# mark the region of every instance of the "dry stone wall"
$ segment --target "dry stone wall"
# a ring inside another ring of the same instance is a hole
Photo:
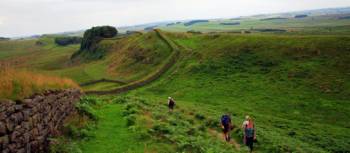
[[[52,136],[56,136],[63,124],[63,120],[75,110],[74,103],[79,101],[81,94],[80,90],[74,89],[70,89],[68,90],[63,90],[47,91],[41,94],[36,94],[29,98],[20,101],[0,100],[0,148],[2,153],[40,153],[48,151],[48,138]]]

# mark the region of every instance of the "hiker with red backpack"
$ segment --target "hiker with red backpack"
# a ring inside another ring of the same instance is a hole
[[[232,125],[231,119],[229,113],[224,114],[221,118],[221,124],[223,131],[224,138],[228,143],[230,140],[230,132],[233,126]]]
[[[256,132],[254,123],[251,117],[247,116],[246,115],[246,120],[243,122],[242,127],[242,128],[244,132],[244,139],[243,137],[244,144],[246,144],[249,148],[251,153],[253,150],[253,144],[255,140],[256,142]]]
[[[175,104],[175,102],[173,98],[172,97],[168,97],[168,104],[169,112],[172,112],[174,108]]]

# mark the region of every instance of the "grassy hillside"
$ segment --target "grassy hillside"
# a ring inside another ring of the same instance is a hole
[[[116,128],[122,131],[126,128],[134,135],[124,139],[131,139],[128,144],[120,143],[110,143],[118,140],[118,133],[111,132],[115,129],[91,129],[88,133],[94,133],[94,137],[87,140],[76,140],[82,149],[86,148],[89,143],[98,143],[103,133],[113,133],[109,141],[102,141],[107,146],[111,145],[115,152],[122,152],[118,146],[139,146],[134,140],[145,142],[146,146],[132,149],[128,152],[136,152],[143,149],[151,148],[152,152],[248,152],[242,141],[242,132],[239,128],[246,114],[254,117],[257,128],[258,143],[256,145],[256,152],[349,152],[349,121],[350,75],[349,68],[350,56],[350,36],[311,36],[265,35],[209,34],[165,33],[169,38],[181,47],[181,54],[175,66],[168,71],[156,82],[116,98],[112,96],[97,98],[104,102],[103,106],[113,109],[118,105],[124,105],[124,110],[115,108],[116,112],[122,113],[126,122],[123,126]],[[233,139],[232,143],[223,143],[220,133],[219,118],[224,112],[231,112],[235,127],[232,134]],[[166,100],[168,96],[174,97],[177,102],[175,112],[169,114],[166,105]],[[96,107],[102,118],[111,114],[103,108]],[[96,152],[104,152],[97,148]]]
[[[76,88],[80,88],[77,84],[70,79],[44,75],[26,71],[22,71],[1,67],[0,72],[0,98],[13,99],[15,100],[25,98],[32,95],[32,94],[41,92],[45,90],[52,89],[59,89]]]
[[[240,125],[246,113],[254,116],[258,128],[259,150],[269,152],[341,152],[348,151],[349,138],[346,133],[349,133],[349,118],[350,78],[349,68],[350,56],[350,38],[346,36],[286,36],[264,35],[195,35],[175,33],[169,36],[177,43],[187,48],[182,54],[181,62],[175,68],[159,81],[134,93],[139,96],[157,99],[162,96],[164,100],[169,96],[176,97],[180,106],[195,105],[196,112],[204,112],[210,117],[218,119],[221,114],[228,110],[233,114],[235,124]]]
[[[116,98],[112,96],[97,97],[102,104],[88,109],[100,119],[95,128],[88,128],[88,133],[94,135],[85,139],[74,140],[83,151],[92,151],[91,146],[95,146],[95,152],[106,152],[102,144],[115,152],[247,152],[241,141],[242,131],[238,128],[247,114],[254,117],[257,128],[258,143],[256,152],[349,152],[350,136],[349,111],[350,87],[350,37],[346,35],[315,35],[249,34],[207,34],[169,33],[165,35],[180,48],[180,55],[175,65],[158,80],[151,84]],[[121,38],[104,39],[99,45],[99,50],[107,52],[102,60],[71,63],[69,57],[79,46],[60,47],[52,44],[52,38],[47,37],[39,39],[47,45],[36,45],[36,41],[31,40],[19,41],[11,41],[0,45],[1,62],[13,65],[17,68],[29,68],[40,72],[70,77],[80,83],[103,78],[132,82],[143,79],[160,68],[171,54],[171,48],[154,31],[144,34],[135,34]],[[227,144],[221,141],[218,122],[221,115],[227,111],[231,112],[236,127],[233,133],[234,143]],[[110,83],[100,83],[95,85],[85,86],[85,90],[108,90],[116,88],[120,84]],[[165,106],[168,96],[174,97],[177,102],[175,113],[169,114]],[[145,146],[140,146],[139,142],[145,142]],[[124,131],[125,135],[117,131]],[[10,45],[17,43],[21,45]]]
[[[15,40],[4,42],[0,42],[0,62],[11,66],[17,68],[27,68],[39,70],[44,71],[49,71],[57,69],[65,68],[69,62],[69,58],[72,53],[80,46],[76,45],[72,45],[64,47],[59,46],[54,43],[54,37],[45,36],[39,39],[25,40]]]
[[[127,82],[138,80],[154,70],[159,66],[161,66],[163,61],[169,56],[171,52],[169,46],[163,41],[159,37],[155,32],[150,32],[146,34],[135,34],[127,37],[106,39],[100,42],[98,46],[98,50],[105,52],[105,57],[101,60],[82,62],[73,62],[69,59],[73,53],[79,49],[79,45],[71,45],[64,47],[56,45],[53,36],[46,36],[39,39],[29,40],[21,40],[0,42],[0,63],[6,64],[18,69],[24,68],[41,72],[42,73],[52,74],[71,78],[77,82],[81,83],[104,78],[120,80]]]
[[[153,70],[161,65],[167,58],[171,52],[170,48],[164,41],[160,39],[156,32],[152,31],[152,32],[140,36],[137,34],[130,38],[122,40],[116,44],[114,50],[118,50],[118,52],[110,57],[111,58],[108,71],[113,75],[117,76],[122,80],[130,81],[137,80],[141,78],[149,73]]]

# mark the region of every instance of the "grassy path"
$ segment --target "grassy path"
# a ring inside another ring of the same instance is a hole
[[[129,131],[126,125],[126,122],[122,116],[122,112],[123,106],[119,104],[107,104],[101,107],[98,111],[98,115],[100,118],[95,133],[95,137],[88,141],[84,141],[80,143],[83,153],[139,153],[144,152],[143,144],[138,143],[136,138],[134,134]]]
[[[209,129],[208,131],[212,136],[216,137],[222,141],[226,143],[226,141],[225,141],[222,133],[220,133],[214,129]],[[240,145],[232,136],[230,142],[227,143],[231,144],[236,150],[240,151],[241,146]]]

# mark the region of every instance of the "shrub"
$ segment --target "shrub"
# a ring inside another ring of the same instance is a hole
[[[116,28],[111,26],[100,26],[98,27],[94,27],[85,31],[84,36],[81,42],[80,50],[74,53],[71,58],[74,59],[78,57],[82,57],[88,59],[99,59],[103,57],[106,49],[111,44],[107,44],[101,45],[100,49],[98,43],[105,38],[111,38],[117,35],[118,32]]]
[[[296,15],[295,18],[305,18],[309,16],[307,15],[304,14],[300,15]]]
[[[240,25],[240,22],[233,22],[231,23],[219,23],[222,25]]]
[[[213,118],[209,118],[205,121],[205,125],[211,128],[217,128],[220,124],[221,123],[217,120],[211,119]]]
[[[196,34],[202,34],[202,32],[193,30],[189,30],[188,32],[187,30],[187,33]]]
[[[200,120],[204,120],[205,118],[205,116],[203,114],[197,113],[196,112],[195,117],[196,119]]]
[[[186,26],[190,26],[197,23],[205,22],[209,22],[209,20],[194,20],[190,21],[186,23],[183,24]]]
[[[85,96],[81,98],[80,102],[81,104],[94,105],[100,105],[102,103],[99,98],[94,97],[90,96]]]
[[[123,116],[128,116],[134,114],[136,114],[138,111],[139,110],[132,105],[134,104],[127,104],[125,107],[124,111],[122,113]]]
[[[63,131],[64,135],[68,138],[79,139],[83,139],[91,137],[95,136],[94,135],[88,131],[92,129],[92,127],[88,125],[86,125],[86,127],[79,128],[72,124],[66,124],[65,126],[64,124]]]
[[[153,126],[152,130],[157,134],[163,135],[166,134],[170,134],[171,132],[171,131],[167,124],[160,122],[156,122]]]
[[[264,32],[287,32],[287,30],[281,29],[255,29],[255,31]]]
[[[73,44],[77,44],[81,43],[82,39],[81,37],[57,37],[56,39],[55,37],[55,42],[56,44],[61,46],[65,46]]]
[[[76,108],[79,114],[82,115],[88,116],[89,118],[95,121],[99,120],[98,119],[98,115],[97,117],[96,111],[92,106],[87,103],[81,102],[80,102],[76,104]]]
[[[66,139],[62,137],[61,138],[51,139],[50,149],[50,153],[82,153],[82,151],[76,143],[72,142],[71,141]]]
[[[46,43],[40,40],[36,41],[35,45],[39,46],[43,46],[47,44]]]
[[[117,97],[113,99],[112,100],[113,103],[122,104],[127,103],[128,99],[128,97],[127,97],[121,96],[123,97]]]
[[[0,37],[0,41],[6,41],[10,40],[10,38],[2,37]]]
[[[273,18],[268,18],[260,19],[260,21],[265,21],[278,20],[286,20],[289,18],[275,17],[271,17]]]
[[[153,124],[153,120],[145,116],[137,116],[135,123],[135,125],[130,127],[129,129],[132,129],[134,133],[135,132],[137,133],[137,137],[141,140],[146,140],[152,137],[151,132],[149,127]]]
[[[208,128],[203,124],[202,124],[198,127],[197,127],[199,131],[204,131]]]
[[[98,27],[94,27],[85,31],[84,36],[82,40],[80,50],[90,50],[90,51],[95,49],[98,42],[104,38],[111,38],[117,35],[118,32],[116,28],[111,26],[102,26]]]
[[[136,120],[136,116],[134,115],[130,115],[126,117],[127,124],[126,122],[127,126],[129,126],[135,125]]]

